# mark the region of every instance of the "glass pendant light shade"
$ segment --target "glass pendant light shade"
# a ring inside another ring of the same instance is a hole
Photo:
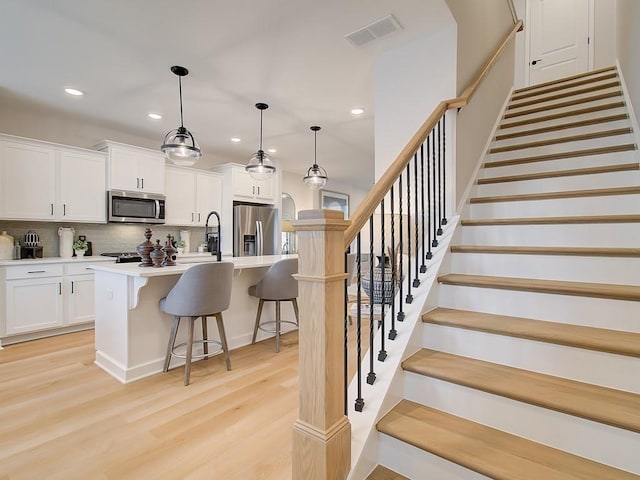
[[[268,105],[264,103],[258,103],[254,106],[260,110],[260,143],[259,150],[253,154],[245,168],[252,178],[259,181],[263,181],[268,179],[275,173],[276,169],[269,155],[264,152],[262,148],[262,141],[263,111],[267,109]]]
[[[328,177],[325,169],[319,166],[316,159],[317,155],[317,132],[322,128],[318,126],[313,126],[309,128],[314,132],[314,163],[308,170],[306,176],[303,177],[304,182],[310,189],[315,190],[321,189],[327,184]]]
[[[191,166],[195,164],[203,154],[194,137],[183,125],[183,115],[181,77],[188,75],[188,71],[185,67],[177,66],[173,66],[170,71],[179,77],[180,115],[181,124],[179,128],[173,130],[167,133],[162,144],[161,149],[170,161],[176,165],[183,166]]]

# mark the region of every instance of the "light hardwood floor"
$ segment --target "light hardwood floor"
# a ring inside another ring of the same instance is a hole
[[[182,367],[127,385],[121,384],[94,365],[94,331],[87,331],[8,346],[0,354],[0,479],[84,479],[179,479],[270,480],[291,478],[292,427],[298,415],[298,346],[297,331],[282,336],[281,353],[275,354],[273,338],[231,352],[233,371],[227,372],[221,355],[194,364],[189,387],[182,386]]]

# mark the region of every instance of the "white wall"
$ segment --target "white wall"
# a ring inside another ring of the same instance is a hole
[[[636,0],[617,0],[617,53],[618,57],[628,91],[630,96],[633,109],[637,119],[640,112],[640,56],[638,52],[638,47],[640,44],[640,1]]]
[[[393,161],[441,100],[456,97],[456,27],[453,18],[449,15],[450,23],[443,24],[441,29],[428,36],[376,57],[374,64],[375,88],[375,179],[379,178]]]

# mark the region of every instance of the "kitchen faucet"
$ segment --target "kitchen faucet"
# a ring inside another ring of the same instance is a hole
[[[216,254],[216,259],[219,263],[221,260],[221,226],[219,213],[215,211],[211,211],[207,216],[205,223],[205,240],[208,249],[212,255]],[[216,216],[218,225],[217,236],[217,243],[215,240],[216,237],[213,232],[209,232],[209,220],[212,215]]]

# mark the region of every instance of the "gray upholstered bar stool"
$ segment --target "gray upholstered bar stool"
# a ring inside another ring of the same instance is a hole
[[[252,343],[256,342],[257,333],[259,329],[268,333],[275,333],[275,351],[280,352],[280,345],[281,323],[289,323],[297,326],[299,320],[297,300],[298,292],[298,281],[291,276],[298,272],[298,260],[294,258],[281,260],[273,264],[258,283],[250,287],[248,291],[249,295],[259,298],[259,302],[254,329]],[[263,306],[265,301],[272,301],[276,302],[275,308],[276,316],[276,321],[260,322]],[[281,308],[280,303],[283,301],[291,301],[295,314],[296,322],[286,321],[281,321]],[[275,324],[275,328],[270,329],[265,326]]]
[[[228,309],[230,302],[234,265],[229,262],[214,262],[195,265],[186,270],[165,298],[160,299],[160,310],[174,316],[172,328],[168,344],[163,372],[168,372],[171,357],[185,358],[184,385],[189,385],[193,343],[203,343],[203,354],[194,358],[208,358],[208,344],[213,343],[219,345],[224,353],[226,362],[227,370],[231,370],[231,364],[221,312]],[[207,329],[207,316],[215,316],[221,342],[208,340]],[[176,346],[175,343],[181,317],[188,317],[188,338],[186,342]],[[194,340],[194,326],[198,317],[202,317],[202,340]],[[186,345],[186,355],[177,354],[176,349]]]

